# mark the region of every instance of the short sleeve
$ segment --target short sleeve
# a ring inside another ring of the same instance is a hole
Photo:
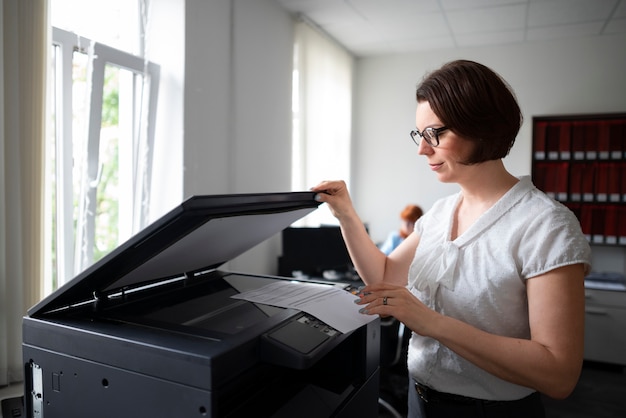
[[[526,279],[540,275],[560,267],[582,263],[585,267],[585,275],[591,270],[591,249],[581,230],[579,221],[571,211],[562,205],[558,204],[531,221],[526,229],[520,244],[521,266],[521,276]]]

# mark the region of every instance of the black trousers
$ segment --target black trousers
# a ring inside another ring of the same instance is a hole
[[[477,399],[471,402],[460,402],[440,400],[432,400],[426,401],[419,396],[415,387],[415,382],[409,378],[408,409],[408,418],[545,418],[545,413],[541,397],[538,393],[534,393],[523,399],[512,401],[485,401]]]

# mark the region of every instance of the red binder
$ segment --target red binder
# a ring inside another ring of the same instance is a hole
[[[620,164],[620,175],[621,179],[620,184],[621,193],[623,202],[626,202],[626,165],[624,164]]]
[[[608,200],[609,173],[608,163],[597,163],[595,171],[595,197],[596,201],[601,202],[607,202]]]
[[[617,244],[618,240],[617,234],[618,230],[617,216],[618,206],[611,205],[604,208],[604,219],[605,223],[604,232],[605,244]]]
[[[546,132],[545,142],[546,146],[547,159],[552,160],[558,160],[560,157],[559,146],[560,148],[560,138],[561,124],[557,122],[552,122],[547,125]]]
[[[534,127],[534,154],[536,160],[542,160],[546,159],[546,134],[547,122],[542,121],[536,123]]]
[[[580,202],[582,199],[582,191],[583,167],[586,166],[582,163],[571,163],[569,170],[569,200],[573,202]]]
[[[559,144],[560,158],[568,161],[571,157],[571,132],[572,128],[570,122],[562,122],[560,125]]]
[[[608,187],[607,191],[608,195],[608,200],[611,202],[620,202],[621,196],[621,187],[620,183],[622,171],[622,166],[617,163],[607,163],[608,169]]]
[[[598,158],[604,160],[609,159],[610,153],[610,121],[597,121],[598,134],[597,132],[598,137],[597,148],[598,154]]]
[[[554,169],[553,170],[555,173],[554,181],[555,195],[557,200],[562,201],[567,201],[569,188],[568,183],[569,163],[565,162],[553,165]]]
[[[618,218],[618,243],[621,245],[626,245],[626,207],[620,207],[618,210],[619,215]]]
[[[591,242],[594,243],[601,244],[605,242],[605,215],[603,207],[596,206],[592,206],[591,210],[592,214],[591,225]]]
[[[626,147],[626,122],[622,121],[612,121],[610,125],[610,134],[609,132],[610,139],[611,159],[619,159],[626,158],[626,153],[625,155]]]
[[[586,151],[585,142],[585,124],[582,122],[573,122],[572,125],[571,137],[572,143],[571,148],[574,160],[581,160],[585,159],[585,149]]]
[[[585,157],[592,160],[597,158],[598,131],[597,126],[595,122],[585,122],[585,136],[584,134],[585,142]]]
[[[580,165],[582,173],[581,172],[582,180],[581,185],[582,197],[583,202],[593,202],[595,199],[595,190],[594,186],[595,166],[593,163],[586,163]]]

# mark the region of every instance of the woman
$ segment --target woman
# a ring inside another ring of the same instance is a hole
[[[409,204],[401,211],[400,216],[401,223],[399,229],[394,231],[390,232],[386,239],[380,247],[380,249],[384,254],[388,255],[409,235],[413,232],[415,223],[422,215],[423,213],[422,209],[417,205]]]
[[[471,61],[461,60],[449,63],[427,76],[417,88],[416,129],[410,134],[440,182],[459,184],[460,193],[440,200],[416,222],[415,230],[389,257],[379,251],[370,239],[352,204],[344,181],[326,181],[314,187],[319,200],[327,203],[339,221],[345,241],[359,275],[367,285],[358,296],[362,314],[394,316],[413,331],[408,351],[409,417],[544,417],[539,392],[555,398],[565,398],[575,387],[582,366],[584,319],[584,277],[590,267],[590,248],[573,213],[532,186],[529,176],[518,178],[507,172],[502,160],[511,148],[522,122],[521,111],[508,84],[489,68]]]

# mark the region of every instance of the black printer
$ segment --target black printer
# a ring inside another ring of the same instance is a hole
[[[30,309],[23,320],[23,352],[25,367],[25,408],[29,418],[219,417],[377,417],[379,366],[379,319],[345,334],[299,310],[252,303],[231,296],[288,278],[221,271],[218,267],[276,234],[319,206],[311,192],[192,196]]]

